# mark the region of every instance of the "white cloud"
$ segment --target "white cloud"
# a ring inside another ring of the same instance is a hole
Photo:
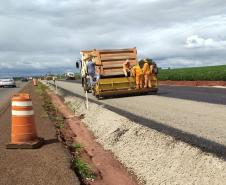
[[[226,37],[226,0],[192,0],[188,1],[174,0],[141,0],[132,2],[128,0],[110,0],[106,1],[102,0],[33,0],[29,1],[25,0],[0,0],[0,7],[0,73],[5,70],[15,71],[21,69],[30,69],[36,71],[40,70],[47,71],[51,69],[58,71],[67,68],[74,68],[74,61],[79,55],[80,50],[97,48],[112,48],[137,47],[139,58],[146,57],[151,57],[161,66],[172,66],[176,67],[185,66],[211,65],[211,61],[215,64],[226,64],[226,59],[225,45]]]
[[[185,47],[190,48],[209,48],[222,49],[226,49],[226,41],[217,41],[211,38],[209,38],[205,39],[200,37],[196,35],[191,35],[193,36],[189,36],[186,41]]]

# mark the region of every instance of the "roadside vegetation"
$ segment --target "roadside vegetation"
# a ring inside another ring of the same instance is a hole
[[[70,129],[70,128],[66,122],[66,118],[61,115],[58,110],[52,103],[49,97],[46,92],[46,86],[41,83],[38,83],[38,85],[35,90],[43,99],[43,107],[47,114],[50,120],[54,123],[55,123],[56,133],[59,141],[68,149],[70,153],[72,158],[71,163],[71,167],[79,178],[82,184],[84,185],[89,184],[88,181],[95,179],[96,176],[89,165],[83,157],[83,153],[85,153],[81,150],[83,149],[82,145],[76,142],[73,138],[74,137],[75,137]]]
[[[159,70],[158,79],[161,80],[165,80],[184,81],[194,81],[198,80],[205,81],[226,81],[226,65],[222,65],[220,66],[216,66],[198,67],[189,68],[171,69],[161,69]]]

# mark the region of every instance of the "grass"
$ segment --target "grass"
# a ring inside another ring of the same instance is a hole
[[[74,151],[80,151],[80,150],[82,147],[82,145],[78,143],[73,143],[72,142],[71,147]]]
[[[189,68],[171,69],[161,69],[159,70],[158,79],[161,80],[171,80],[180,81],[184,80],[193,81],[199,80],[204,81],[226,81],[226,65],[222,65],[220,66],[216,66],[198,67]]]
[[[42,97],[44,102],[43,107],[47,114],[50,119],[51,120],[55,122],[55,127],[59,129],[63,128],[64,126],[64,118],[61,114],[60,115],[58,111],[47,96],[45,91],[47,87],[41,83],[38,83],[38,84],[35,89],[36,93],[37,93]]]
[[[69,147],[67,148],[73,149],[71,150],[72,160],[72,167],[76,174],[80,175],[82,179],[89,180],[95,179],[95,175],[92,171],[88,164],[84,162],[83,158],[82,160],[81,151],[82,145],[78,143],[67,144],[69,143],[67,142],[63,143]],[[45,91],[47,87],[44,85],[40,83],[38,83],[38,85],[35,90],[43,99],[44,102],[43,107],[46,112],[48,116],[51,121],[55,122],[55,126],[59,131],[63,133],[62,130],[64,128],[65,124],[65,118],[60,114],[58,110],[53,104],[48,96]]]
[[[45,92],[45,90],[47,87],[41,83],[39,82],[35,89],[35,93],[36,92],[41,96],[43,96]]]
[[[83,179],[94,179],[95,177],[95,176],[88,165],[88,164],[85,163],[82,159],[83,158],[77,157],[73,159],[72,163],[74,170],[80,171],[79,172],[79,173]]]

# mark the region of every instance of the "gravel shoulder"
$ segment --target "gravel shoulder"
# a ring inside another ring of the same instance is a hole
[[[53,123],[51,123],[47,116],[42,107],[42,101],[37,95],[34,91],[33,87],[31,85],[24,90],[30,93],[32,98],[34,111],[35,111],[35,118],[37,130],[39,136],[45,138],[47,144],[43,146],[39,149],[31,150],[7,150],[5,147],[6,144],[10,142],[10,135],[11,113],[10,106],[6,111],[0,118],[0,175],[0,185],[9,185],[13,184],[22,185],[54,185],[58,184],[73,185],[79,185],[80,183],[74,173],[70,168],[70,156],[67,151],[58,141],[55,134],[55,129]]]
[[[157,131],[148,128],[131,121],[125,117],[104,108],[100,105],[93,103],[89,103],[89,110],[86,109],[83,100],[76,97],[65,97],[65,101],[78,116],[82,114],[85,115],[83,121],[96,137],[96,139],[106,150],[110,150],[120,162],[126,166],[129,171],[137,176],[140,182],[147,185],[154,184],[184,184],[188,185],[193,184],[206,185],[221,184],[225,184],[226,178],[226,161],[208,153],[206,153],[197,148]]]
[[[225,130],[226,126],[226,109],[225,105],[213,104],[209,103],[192,101],[168,97],[164,97],[157,95],[138,96],[106,99],[98,101],[91,95],[89,95],[90,100],[92,100],[118,113],[123,116],[125,116],[131,120],[137,122],[146,126],[150,128],[154,128],[154,127],[163,132],[168,132],[169,134],[176,131],[176,134],[181,133],[181,138],[187,141],[187,135],[190,137],[194,136],[193,140],[197,140],[202,139],[202,144],[203,142],[219,144],[225,147],[226,145],[226,134]],[[72,94],[79,95],[80,97],[84,97],[84,93],[81,87],[81,84],[66,82],[62,82],[58,81],[57,83],[59,87],[65,89]]]

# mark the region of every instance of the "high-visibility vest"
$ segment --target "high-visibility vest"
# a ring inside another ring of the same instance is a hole
[[[139,65],[137,65],[139,64],[135,65],[132,69],[134,75],[137,76],[135,75],[139,75],[143,74],[143,72]]]

